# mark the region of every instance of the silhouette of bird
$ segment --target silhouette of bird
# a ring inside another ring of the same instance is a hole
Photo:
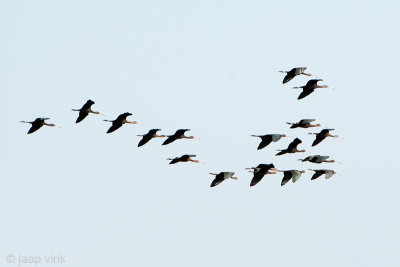
[[[126,119],[127,117],[132,115],[131,113],[127,112],[118,116],[116,120],[105,120],[103,121],[112,122],[112,126],[108,129],[107,133],[111,133],[120,128],[123,124],[127,123],[132,124],[137,124],[137,122],[135,121],[127,121]]]
[[[30,134],[36,131],[41,128],[41,127],[45,125],[45,126],[49,126],[54,127],[57,125],[53,124],[49,124],[44,122],[50,118],[36,118],[34,121],[30,122],[25,121],[21,121],[21,123],[28,123],[32,125],[27,134]]]
[[[320,81],[324,81],[321,79],[310,79],[305,86],[297,87],[293,87],[293,89],[298,89],[302,88],[303,90],[301,94],[299,95],[298,100],[305,98],[307,96],[313,92],[314,92],[315,89],[320,88],[328,88],[328,86],[327,85],[323,85],[321,86],[317,84]]]
[[[289,170],[281,171],[283,170],[278,170],[278,172],[283,172],[284,174],[284,176],[281,183],[281,186],[285,185],[291,178],[292,180],[292,182],[295,183],[300,177],[302,173],[305,173],[305,171],[293,170]]]
[[[301,75],[312,76],[312,74],[304,73],[304,71],[308,68],[304,67],[297,67],[299,68],[294,68],[289,71],[278,71],[282,73],[287,73],[285,77],[284,78],[282,83],[284,84],[288,82],[294,78],[296,76]]]
[[[276,142],[280,140],[282,137],[286,137],[286,135],[284,134],[269,134],[265,135],[250,135],[253,137],[257,137],[261,138],[261,141],[257,149],[259,150],[267,146],[272,142]]]
[[[97,114],[101,114],[100,112],[92,111],[91,108],[92,105],[96,103],[95,102],[89,99],[82,107],[81,109],[71,109],[74,111],[79,111],[79,115],[76,121],[77,124],[87,117],[89,113]]]
[[[316,179],[322,175],[325,174],[325,179],[328,179],[335,174],[336,174],[336,172],[332,170],[328,169],[308,169],[315,172],[312,177],[311,180],[315,180]]]
[[[168,164],[174,164],[180,162],[186,162],[190,161],[191,162],[198,163],[201,161],[191,159],[191,157],[196,157],[196,155],[189,155],[185,154],[180,157],[175,157],[174,159],[170,158],[166,159],[172,161]]]
[[[219,174],[211,173],[209,174],[217,176],[216,177],[212,182],[210,186],[210,187],[214,187],[218,185],[225,180],[229,179],[229,178],[237,180],[238,179],[237,177],[233,177],[234,173],[235,172],[220,172]]]
[[[307,151],[303,150],[298,150],[296,146],[303,142],[298,138],[296,138],[289,144],[287,149],[277,151],[281,151],[275,155],[277,156],[282,155],[288,153],[305,152]]]
[[[261,181],[262,178],[267,174],[274,174],[277,172],[272,172],[269,170],[275,171],[277,170],[273,164],[260,164],[256,167],[246,168],[247,169],[252,169],[254,174],[250,184],[250,186],[254,186]]]
[[[318,144],[323,141],[326,137],[332,137],[337,138],[340,136],[336,135],[332,135],[328,132],[335,130],[336,129],[324,129],[317,133],[308,133],[312,135],[315,134],[316,136],[316,137],[312,144],[312,146],[314,146]]]
[[[296,123],[293,123],[287,122],[287,124],[291,125],[290,129],[299,128],[297,127],[303,128],[318,127],[322,125],[318,124],[312,124],[310,123],[316,120],[314,119],[303,119]]]
[[[156,133],[162,129],[151,129],[147,134],[141,135],[137,135],[143,137],[141,141],[139,142],[138,147],[142,146],[148,142],[153,138],[160,137],[167,137],[164,135],[159,135]]]
[[[179,139],[194,139],[194,136],[185,136],[185,132],[188,131],[190,131],[190,129],[180,129],[176,131],[175,134],[168,136],[168,138],[164,141],[162,145],[166,145],[171,143]]]
[[[329,156],[314,155],[310,156],[309,156],[303,159],[300,159],[298,160],[303,162],[308,161],[314,163],[319,163],[317,164],[324,162],[328,163],[332,163],[336,161],[332,160],[326,160],[330,157]]]

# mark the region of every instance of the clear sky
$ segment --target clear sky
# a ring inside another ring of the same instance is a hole
[[[0,89],[2,93],[2,113],[0,187],[0,266],[14,266],[18,263],[7,263],[8,256],[65,256],[65,266],[81,267],[132,266],[199,266],[399,266],[400,218],[398,211],[400,178],[397,168],[399,101],[398,72],[400,39],[398,33],[400,3],[396,1],[154,1],[25,1],[1,1],[0,16]],[[260,163],[273,163],[280,169],[334,168],[339,174],[326,181],[322,177],[312,182],[310,173],[303,174],[299,181],[280,186],[282,174],[268,175],[256,187],[249,187],[252,174],[243,169]],[[302,66],[336,89],[321,89],[301,101],[296,100],[299,93],[290,87],[304,85],[309,77],[297,77],[287,84],[282,84],[283,74],[278,71]],[[309,129],[290,130],[284,122],[294,122],[303,118],[312,118],[335,131],[344,140],[330,138],[313,148]],[[162,134],[171,134],[180,128],[188,128],[198,139],[177,141],[165,147],[158,138],[138,149],[139,136],[152,128],[160,128]],[[131,112],[140,125],[126,125],[110,135],[105,134],[110,124],[101,120],[114,119],[123,112]],[[292,136],[259,151],[255,150],[259,142],[250,134],[284,133]],[[22,120],[31,121],[37,117],[48,117],[63,129],[44,127],[31,135],[26,135],[30,125],[18,123]],[[75,124],[77,114],[71,108],[80,108],[89,98],[97,103],[92,107],[106,115],[91,115],[80,124]],[[300,149],[307,149],[306,153],[275,157],[276,149],[285,148],[295,136],[303,139]],[[302,163],[296,160],[312,154],[329,155],[343,164],[322,164]],[[208,172],[233,171],[241,179],[226,181],[214,188],[209,187],[213,177]],[[169,165],[166,158],[195,153],[202,164],[188,163]]]

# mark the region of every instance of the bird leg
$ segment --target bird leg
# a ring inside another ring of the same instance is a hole
[[[211,175],[215,175],[213,176],[219,175],[214,173],[209,173]]]
[[[230,178],[235,180],[239,180],[239,178],[237,177],[230,177]]]
[[[291,89],[303,89],[305,87],[303,86],[299,87],[294,87]]]
[[[102,121],[110,122],[114,122],[114,120],[104,120]]]
[[[21,123],[25,123],[32,124],[34,122],[21,121],[19,122]]]
[[[284,73],[288,73],[288,71],[279,71],[277,72]]]
[[[157,134],[152,137],[159,137],[163,138],[164,137],[168,137],[165,135],[157,135]]]
[[[72,109],[72,111],[82,111],[79,109]]]

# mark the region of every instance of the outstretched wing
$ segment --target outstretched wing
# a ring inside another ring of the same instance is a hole
[[[266,136],[262,136],[261,139],[262,140],[259,145],[257,149],[259,150],[269,145],[272,141],[272,136],[270,135],[264,135]]]
[[[153,138],[153,135],[147,134],[143,136],[142,140],[138,143],[138,147],[142,146],[148,142]]]
[[[322,81],[322,79],[312,79],[308,81],[306,85],[306,87],[310,87],[311,88],[315,86],[316,86],[319,81]]]
[[[178,138],[178,137],[175,133],[174,135],[170,136],[164,141],[162,145],[166,145],[171,143],[177,140]]]
[[[122,126],[122,123],[117,123],[119,122],[114,121],[112,125],[108,130],[107,133],[111,133],[118,129]]]
[[[82,106],[81,110],[87,110],[95,103],[93,101],[89,100]]]
[[[30,134],[36,131],[42,127],[43,125],[44,124],[34,123],[33,123],[27,134]]]
[[[311,94],[313,91],[314,93],[314,89],[303,89],[302,93],[299,95],[298,100],[300,100]]]
[[[86,112],[83,110],[82,109],[79,113],[79,115],[76,121],[76,123],[79,123],[80,122],[88,116],[88,112]]]
[[[292,173],[292,182],[295,183],[300,177],[302,173],[299,171],[291,171]]]
[[[311,178],[311,180],[314,180],[321,176],[321,175],[325,173],[324,172],[323,170],[315,170],[315,172]]]
[[[254,176],[251,181],[250,186],[254,186],[261,181],[265,174],[262,172],[256,172],[255,171]]]
[[[225,174],[222,173],[218,174],[214,180],[212,182],[210,186],[210,187],[214,187],[218,185],[226,179],[224,179],[224,175]]]
[[[295,76],[294,72],[290,71],[291,72],[288,72],[284,78],[282,83],[284,84],[292,80],[296,75]]]
[[[289,145],[287,149],[288,151],[292,151],[292,150],[296,149],[297,145],[303,142],[298,138],[297,138],[293,140]]]
[[[292,177],[292,173],[289,171],[284,171],[284,176],[281,182],[281,186],[285,185]]]

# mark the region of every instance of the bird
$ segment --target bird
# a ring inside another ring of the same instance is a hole
[[[305,172],[303,169],[302,171],[296,170],[284,170],[286,171],[280,170],[276,170],[279,172],[283,172],[284,174],[284,176],[281,182],[281,186],[285,185],[285,184],[292,179],[292,182],[295,183],[300,177],[302,173],[306,173]]]
[[[315,180],[316,179],[322,175],[325,174],[325,179],[328,179],[335,174],[336,174],[336,172],[332,170],[328,169],[308,169],[315,172],[311,178],[311,180]]]
[[[310,124],[316,119],[303,119],[296,123],[293,123],[287,122],[287,124],[291,125],[290,129],[299,128],[297,127],[303,128],[318,127],[322,125],[318,124]]]
[[[194,136],[185,136],[185,132],[188,131],[190,131],[190,129],[180,129],[176,131],[175,134],[168,136],[168,138],[164,141],[162,145],[166,145],[171,143],[179,139],[194,139]]]
[[[82,107],[81,109],[72,109],[72,111],[79,111],[79,115],[76,121],[77,124],[87,117],[89,113],[97,114],[101,114],[100,112],[94,111],[91,110],[91,106],[96,103],[95,102],[89,99]]]
[[[107,134],[110,133],[111,133],[120,128],[123,124],[128,123],[133,124],[137,124],[137,122],[135,121],[127,121],[126,119],[127,117],[132,115],[131,113],[127,112],[126,113],[120,114],[117,118],[116,120],[103,120],[107,122],[112,122],[112,126],[108,129]]]
[[[260,164],[256,167],[246,168],[247,169],[252,169],[254,174],[252,179],[250,183],[250,186],[254,186],[261,181],[262,178],[267,174],[274,174],[277,172],[273,172],[277,170],[273,164]],[[272,173],[271,171],[272,170]]]
[[[282,137],[286,137],[286,135],[284,134],[269,134],[265,135],[250,135],[253,137],[257,137],[261,138],[261,141],[257,149],[259,150],[267,146],[272,142],[276,142],[280,140]]]
[[[30,134],[36,131],[42,127],[42,126],[47,125],[45,126],[58,127],[54,124],[49,124],[45,122],[47,120],[51,118],[36,118],[34,121],[30,122],[25,121],[21,121],[21,123],[28,123],[32,125],[27,134]]]
[[[210,186],[210,187],[214,187],[218,185],[225,180],[229,179],[229,178],[237,180],[240,178],[236,177],[233,177],[234,173],[235,172],[220,172],[219,174],[211,173],[209,174],[217,176],[216,177],[212,182]]]
[[[332,135],[328,132],[335,130],[336,129],[324,129],[317,133],[308,133],[312,135],[315,134],[316,136],[316,137],[312,144],[312,146],[314,146],[318,144],[323,141],[326,137],[332,137],[337,138],[340,136],[336,135]]]
[[[170,160],[172,161],[168,164],[174,164],[180,162],[186,162],[190,161],[191,162],[198,163],[201,161],[191,159],[191,157],[196,157],[196,155],[192,155],[186,154],[180,157],[176,157],[172,159],[173,158],[169,158],[166,160]]]
[[[283,150],[279,150],[277,151],[281,151],[275,155],[278,156],[288,153],[305,152],[307,151],[303,150],[298,150],[296,146],[303,142],[299,138],[295,138],[288,146],[288,148]]]
[[[162,129],[151,129],[147,134],[141,135],[137,135],[143,137],[140,142],[139,141],[138,147],[142,146],[148,142],[153,138],[160,137],[167,137],[164,135],[159,135],[156,133]]]
[[[332,163],[336,161],[332,160],[326,160],[330,157],[329,156],[314,155],[310,156],[309,156],[303,159],[300,159],[298,160],[303,162],[308,161],[313,163],[317,163],[319,164],[324,162],[328,163]]]
[[[304,67],[296,67],[298,68],[294,68],[289,71],[278,71],[282,73],[287,73],[285,77],[284,78],[282,83],[284,84],[288,82],[294,78],[296,76],[301,75],[312,76],[312,74],[306,73],[303,72],[308,68]]]
[[[298,89],[302,88],[303,90],[302,92],[297,99],[299,100],[304,98],[313,92],[314,92],[315,89],[320,88],[328,88],[328,86],[326,85],[321,85],[321,86],[317,84],[319,81],[324,81],[321,79],[310,79],[305,86],[297,87],[293,87],[293,89]]]

